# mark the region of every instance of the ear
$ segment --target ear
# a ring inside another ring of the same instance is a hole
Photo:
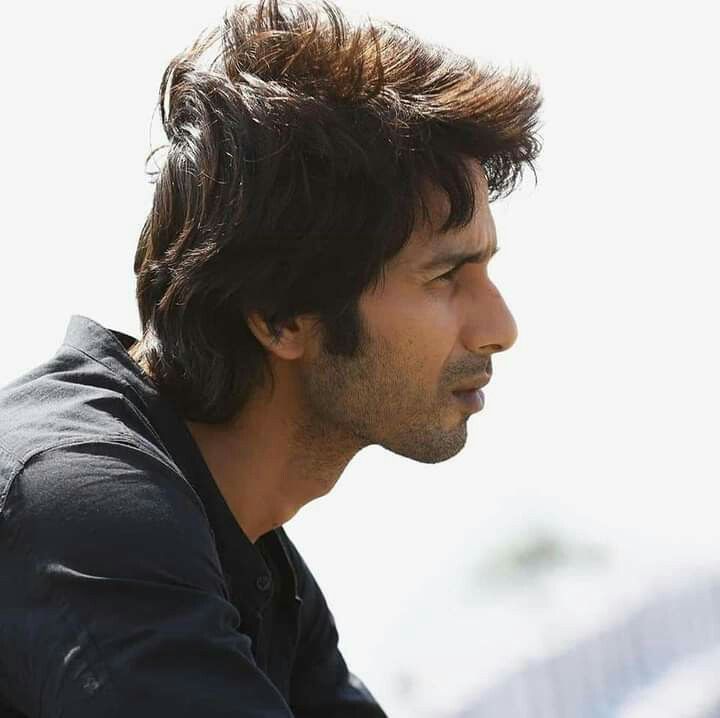
[[[301,316],[290,319],[280,327],[280,333],[277,338],[271,333],[266,322],[260,316],[257,312],[252,312],[247,318],[248,327],[261,344],[273,355],[280,359],[289,360],[299,359],[305,353],[317,322],[309,317]]]

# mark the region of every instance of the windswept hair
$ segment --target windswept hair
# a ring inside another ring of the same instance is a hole
[[[142,333],[141,357],[159,391],[189,420],[216,423],[231,419],[271,374],[265,349],[248,328],[247,315],[257,311],[275,336],[287,321],[304,313],[320,320],[326,352],[353,357],[363,336],[358,297],[382,278],[384,265],[405,246],[415,225],[428,217],[425,187],[443,188],[449,198],[449,211],[440,232],[466,225],[475,212],[468,158],[480,160],[487,176],[490,201],[509,194],[540,151],[536,130],[541,93],[528,75],[506,74],[422,41],[396,24],[368,21],[353,26],[333,3],[262,1],[229,9],[218,26],[202,33],[192,46],[173,58],[163,75],[158,96],[162,122],[168,141],[166,158],[157,176],[152,209],[142,229],[134,261]],[[220,45],[209,64],[205,55]]]

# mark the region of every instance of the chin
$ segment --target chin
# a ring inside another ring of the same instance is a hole
[[[411,437],[403,437],[404,440],[385,443],[379,443],[385,448],[394,453],[424,464],[434,464],[446,461],[454,457],[465,447],[467,440],[467,433],[464,421],[463,424],[444,434],[435,433],[430,436],[423,437],[421,433],[416,433]]]

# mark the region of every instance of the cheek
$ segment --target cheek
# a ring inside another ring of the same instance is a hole
[[[437,376],[437,368],[452,351],[458,339],[459,315],[459,305],[451,295],[451,290],[446,287],[437,292],[418,291],[385,295],[381,300],[369,301],[362,309],[374,336],[402,363],[412,362],[415,373],[424,373]]]
[[[428,352],[442,354],[444,349],[450,350],[456,341],[459,325],[458,319],[459,315],[458,308],[447,292],[447,295],[434,295],[417,302],[408,316],[406,325],[418,342],[422,344]]]
[[[387,297],[387,301],[379,302],[370,308],[374,321],[386,336],[392,336],[399,331],[407,331],[411,328],[414,333],[421,332],[451,331],[456,325],[460,309],[459,304],[450,287],[442,285],[436,290],[424,289],[411,292],[398,293]]]
[[[452,313],[441,307],[435,306],[408,313],[403,323],[396,326],[393,340],[396,356],[403,366],[409,381],[414,383],[420,392],[435,394],[442,385],[444,371],[458,341],[456,319]]]

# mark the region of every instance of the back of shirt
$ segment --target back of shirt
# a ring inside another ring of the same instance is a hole
[[[0,716],[168,716],[349,717],[379,718],[385,715],[365,686],[350,673],[338,649],[335,624],[319,586],[282,528],[263,535],[254,546],[231,516],[184,422],[153,388],[125,351],[135,339],[75,314],[56,355],[0,390]]]

